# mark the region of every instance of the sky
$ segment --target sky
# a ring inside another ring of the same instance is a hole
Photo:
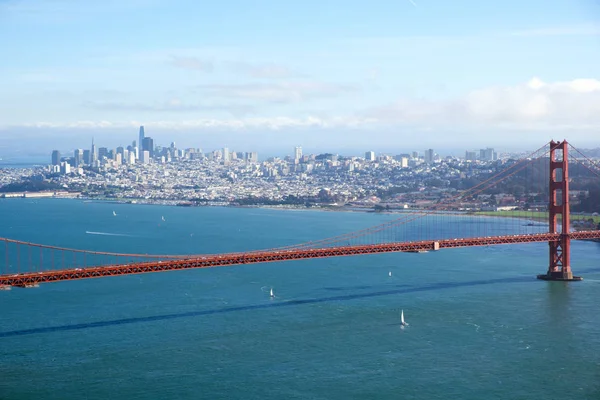
[[[578,147],[600,147],[600,0],[306,0],[302,1],[252,0],[192,1],[180,0],[107,0],[94,2],[74,0],[0,0],[0,156],[14,150],[31,153],[90,146],[92,136],[100,146],[126,145],[137,138],[139,124],[161,145],[176,141],[178,147],[202,147],[205,151],[225,146],[239,151],[282,152],[289,154],[297,144],[308,150],[346,153],[370,150],[394,152],[431,148],[455,152],[489,146],[507,150],[540,146],[551,139],[567,139]]]

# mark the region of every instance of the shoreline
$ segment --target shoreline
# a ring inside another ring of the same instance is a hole
[[[48,199],[60,199],[77,200],[87,203],[92,202],[96,203],[117,204],[148,205],[166,206],[189,207],[195,208],[200,207],[215,207],[267,209],[271,210],[292,211],[346,212],[352,212],[391,215],[401,214],[406,215],[425,213],[431,215],[451,215],[455,217],[469,217],[512,218],[535,222],[538,227],[540,222],[548,221],[548,212],[540,211],[438,211],[426,209],[408,208],[394,208],[379,210],[374,207],[356,206],[345,206],[323,205],[316,204],[311,206],[289,204],[273,205],[242,205],[221,201],[213,201],[198,203],[194,203],[188,200],[139,199],[93,198],[82,196],[80,192],[55,192],[57,195],[51,195],[49,191],[37,196],[35,191],[28,197],[29,192],[16,193],[12,196],[0,196],[0,200],[17,199],[39,200]],[[575,214],[571,213],[571,222],[593,220],[594,225],[600,224],[600,216]],[[557,220],[560,221],[560,214]]]
[[[140,205],[173,206],[186,208],[213,207],[259,209],[263,209],[287,211],[310,211],[333,212],[355,212],[388,215],[426,213],[432,215],[442,215],[460,217],[515,218],[537,222],[546,221],[548,216],[540,216],[539,214],[544,212],[534,211],[537,215],[513,215],[514,211],[507,211],[505,215],[502,211],[495,212],[483,211],[437,211],[426,209],[419,209],[415,208],[405,209],[395,209],[393,208],[380,211],[367,207],[362,207],[322,205],[316,205],[309,207],[298,205],[240,205],[217,201],[194,204],[188,201],[176,200],[166,200],[132,199],[123,200],[108,198],[91,198],[78,195],[74,196],[58,195],[60,196],[20,197],[12,197],[0,198],[0,201],[11,199],[46,200],[78,200],[82,202],[89,203],[123,204]],[[598,216],[590,216],[571,214],[571,220],[581,220],[587,218],[600,219]],[[527,213],[527,211],[523,211],[520,213]]]

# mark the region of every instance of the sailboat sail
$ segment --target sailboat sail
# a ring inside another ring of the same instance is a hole
[[[406,325],[404,318],[403,309],[401,312],[401,323],[402,325]]]

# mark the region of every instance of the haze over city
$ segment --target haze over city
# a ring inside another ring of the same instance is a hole
[[[338,1],[308,1],[296,4],[280,2],[124,0],[92,3],[65,0],[19,0],[0,3],[0,47],[4,50],[0,71],[0,156],[6,156],[7,149],[23,154],[48,154],[53,149],[87,148],[92,138],[111,147],[126,144],[142,124],[158,143],[214,149],[226,146],[252,149],[265,154],[288,154],[291,147],[301,145],[308,150],[360,154],[367,150],[396,152],[435,147],[442,154],[461,154],[465,148],[493,146],[501,151],[535,148],[549,140],[566,138],[581,147],[594,147],[600,122],[599,37],[599,2],[559,0],[549,3],[543,0],[494,2],[429,0],[425,1],[384,0],[373,3]]]

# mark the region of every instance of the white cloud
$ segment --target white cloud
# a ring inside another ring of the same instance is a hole
[[[238,72],[253,78],[262,79],[278,79],[296,77],[301,75],[282,65],[270,63],[262,64],[251,64],[243,62],[230,62],[230,66],[233,71]]]
[[[224,111],[236,115],[242,115],[255,112],[255,106],[240,104],[187,104],[176,98],[163,102],[141,103],[109,102],[91,101],[83,103],[85,107],[104,111],[151,112],[176,112],[181,113],[203,111]]]
[[[21,125],[30,128],[65,128],[69,129],[86,128],[134,128],[143,125],[147,127],[174,130],[196,129],[200,130],[207,129],[225,129],[229,130],[248,129],[261,129],[278,130],[288,128],[356,128],[366,126],[376,121],[367,118],[347,117],[332,117],[326,118],[308,116],[300,118],[279,117],[224,119],[200,119],[173,121],[123,121],[119,122],[101,121],[79,121],[67,123],[43,122]]]
[[[203,72],[212,72],[214,68],[213,64],[210,60],[205,60],[195,57],[172,56],[170,62],[174,66],[179,68],[195,70]]]
[[[368,110],[365,114],[383,123],[410,124],[445,125],[451,124],[457,127],[482,126],[491,127],[529,129],[600,127],[600,81],[593,79],[578,79],[561,82],[547,83],[538,78],[534,78],[520,85],[491,87],[475,90],[460,98],[441,101],[433,101],[402,99],[393,104]]]
[[[578,79],[556,82],[545,82],[537,77],[518,85],[489,87],[475,90],[454,99],[436,100],[402,98],[391,104],[342,115],[330,116],[316,112],[302,116],[291,111],[286,115],[268,116],[255,109],[252,117],[245,117],[243,111],[231,113],[234,118],[211,118],[199,119],[192,117],[199,106],[186,105],[176,99],[166,103],[148,104],[97,103],[91,106],[108,109],[123,109],[131,111],[181,111],[181,120],[162,120],[145,123],[166,129],[279,129],[304,127],[333,128],[384,128],[440,131],[469,131],[482,129],[499,132],[546,131],[563,131],[567,134],[572,131],[596,132],[600,127],[600,81],[595,79]],[[231,85],[205,85],[198,87],[201,91],[216,98],[273,102],[290,102],[337,95],[355,89],[350,87],[311,82],[298,83]],[[136,121],[78,121],[61,123],[49,122],[25,124],[30,127],[69,128],[111,128],[134,127],[140,123]],[[225,110],[236,106],[226,102],[204,107]]]
[[[357,87],[350,85],[334,84],[312,81],[296,81],[294,82],[268,83],[244,84],[209,84],[199,85],[194,87],[199,91],[205,95],[218,98],[233,99],[257,100],[272,103],[294,103],[319,98],[335,97],[340,95],[358,91]]]

